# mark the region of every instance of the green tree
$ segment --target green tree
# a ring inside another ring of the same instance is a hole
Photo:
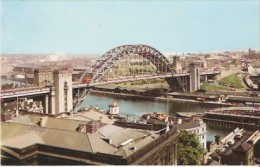
[[[203,148],[202,150],[201,145],[195,134],[193,134],[190,132],[185,131],[181,131],[179,138],[177,149],[177,157],[178,165],[198,165],[200,161],[201,157],[203,153]]]

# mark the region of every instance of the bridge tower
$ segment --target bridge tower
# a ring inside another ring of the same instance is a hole
[[[48,85],[52,84],[53,80],[53,74],[52,70],[48,69],[35,69],[34,72],[34,84],[35,86],[44,87]]]
[[[53,74],[53,78],[55,89],[55,114],[57,114],[65,112],[70,112],[73,110],[73,106],[72,87],[72,75],[71,71],[65,70],[55,70]],[[53,111],[52,112],[53,114]]]
[[[173,63],[172,64],[174,69],[177,73],[181,73],[182,71],[182,66],[180,61],[180,57],[178,56],[173,56]]]
[[[189,65],[190,71],[190,92],[194,92],[199,89],[200,89],[200,74],[199,65],[196,63],[192,63]]]

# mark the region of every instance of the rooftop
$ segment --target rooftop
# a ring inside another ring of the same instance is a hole
[[[228,95],[226,99],[229,100],[235,100],[239,101],[252,102],[260,103],[260,97],[250,97],[240,96],[236,96]]]
[[[90,152],[112,153],[116,150],[100,138],[100,135],[97,133],[82,133],[76,132],[57,129],[38,127],[36,126],[19,124],[2,122],[1,125],[2,125],[1,129],[2,135],[1,145],[20,149],[36,144],[41,144],[70,149],[74,150]]]
[[[252,134],[248,133],[244,132],[246,133],[243,133],[241,139],[235,142],[233,145],[229,146],[223,154],[223,155],[228,156],[226,155],[231,155],[233,151],[242,152],[247,152],[253,145],[248,142],[248,139],[251,138]]]
[[[114,122],[114,120],[107,117],[109,116],[101,112],[97,111],[93,110],[95,109],[89,109],[91,110],[76,113],[72,115],[65,117],[63,118],[68,119],[84,121],[90,121],[92,120],[97,121],[101,119],[102,119],[102,123],[113,124]]]
[[[180,130],[186,130],[198,127],[200,126],[199,122],[185,122],[187,123],[178,124],[178,128]],[[176,126],[177,126],[177,125],[173,125]]]
[[[43,117],[38,115],[19,115],[19,117],[14,117],[10,122],[2,122],[1,133],[2,131],[2,140],[1,145],[13,148],[22,149],[29,146],[37,144],[47,145],[57,147],[73,150],[96,153],[96,152],[105,153],[113,155],[121,155],[126,157],[132,154],[135,150],[140,149],[160,136],[153,131],[124,128],[109,124],[104,123],[96,129],[97,131],[86,133],[86,131],[78,131],[78,128],[82,125],[95,121],[91,119],[95,118],[99,121],[101,113],[93,111],[91,112],[84,112],[75,114],[75,117],[72,115],[66,118]],[[136,147],[133,151],[132,147]],[[91,118],[90,119],[88,114],[90,114]],[[80,117],[80,120],[76,119]]]

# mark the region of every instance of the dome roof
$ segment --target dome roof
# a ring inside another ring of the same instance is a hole
[[[118,103],[117,103],[113,101],[109,106],[110,107],[118,107]]]

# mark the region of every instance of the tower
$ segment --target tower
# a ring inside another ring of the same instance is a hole
[[[200,89],[200,74],[199,65],[195,63],[192,63],[189,65],[190,69],[190,92],[194,92],[199,89]]]
[[[173,63],[172,64],[174,69],[177,73],[181,73],[182,71],[182,66],[180,61],[180,57],[178,56],[173,56]]]
[[[35,69],[34,72],[34,85],[37,86],[44,87],[51,84],[53,81],[53,75],[52,70],[48,69]]]
[[[119,114],[119,107],[117,103],[116,102],[112,102],[109,106],[109,114],[113,115],[114,114]]]
[[[55,70],[53,74],[53,79],[55,87],[55,113],[57,114],[65,112],[69,112],[73,110],[73,105],[72,107],[73,102],[72,91],[72,75],[71,71],[65,70]]]

